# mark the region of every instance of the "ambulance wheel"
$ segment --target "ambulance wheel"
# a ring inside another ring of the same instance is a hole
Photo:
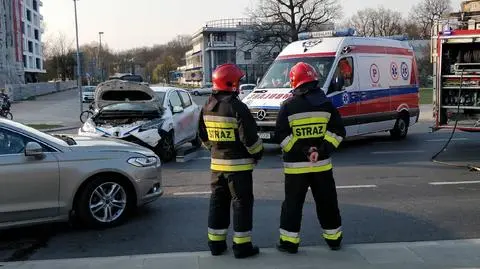
[[[155,147],[154,152],[160,157],[161,161],[165,163],[170,161],[174,159],[175,157],[175,149],[173,136],[173,132],[170,132],[170,133],[164,136],[161,140],[159,144]]]
[[[390,131],[391,137],[395,139],[405,139],[408,133],[409,122],[408,121],[408,115],[404,114],[405,115],[400,115],[400,116],[397,120],[393,129],[391,130]]]

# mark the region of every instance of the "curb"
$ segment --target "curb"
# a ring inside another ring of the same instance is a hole
[[[360,255],[370,266],[374,264],[382,264],[391,265],[399,262],[398,257],[386,264],[384,259],[379,259],[383,261],[378,261],[379,257],[374,253],[384,251],[384,250],[404,252],[409,252],[409,255],[418,255],[409,248],[429,248],[444,249],[448,248],[452,249],[473,246],[480,244],[480,238],[474,238],[470,239],[445,240],[431,241],[397,242],[373,243],[344,244],[340,253],[347,255],[356,256]],[[8,268],[19,267],[25,264],[29,268],[33,268],[37,265],[43,268],[48,268],[41,265],[51,266],[50,268],[69,268],[68,265],[73,264],[81,264],[87,262],[104,263],[108,261],[115,262],[123,262],[134,259],[138,260],[151,259],[156,259],[160,265],[161,259],[184,258],[207,258],[212,257],[209,251],[194,251],[190,252],[180,252],[160,253],[129,255],[105,256],[57,259],[47,259],[9,262],[0,262],[0,267],[5,266]],[[302,252],[319,253],[330,253],[326,246],[301,246]],[[274,247],[260,248],[261,253],[271,255],[281,255]],[[426,264],[421,259],[404,268],[415,268],[415,265]],[[373,259],[373,263],[368,262],[368,258]],[[406,253],[399,253],[401,257]],[[52,266],[53,265],[60,265],[61,267]],[[450,268],[461,268],[460,267],[447,267]],[[467,267],[470,268],[480,268],[478,267]],[[470,259],[472,255],[467,255]],[[408,257],[403,257],[403,260]],[[387,266],[381,268],[387,268]]]

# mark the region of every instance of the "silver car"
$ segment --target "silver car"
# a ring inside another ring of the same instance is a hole
[[[80,137],[60,135],[53,136],[24,125],[5,119],[0,119],[0,228],[67,220],[73,216],[87,226],[94,228],[106,228],[118,225],[127,219],[128,215],[138,206],[154,201],[163,194],[161,176],[161,164],[159,158],[149,149],[124,141],[105,138]]]

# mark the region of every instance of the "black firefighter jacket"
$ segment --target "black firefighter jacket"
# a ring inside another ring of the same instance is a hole
[[[257,125],[247,106],[237,98],[237,95],[230,93],[213,93],[203,107],[200,114],[199,123],[199,135],[203,143],[211,152],[211,170],[216,171],[228,172],[249,171],[253,169],[258,160],[260,160],[263,154],[263,144],[257,133]]]
[[[345,137],[346,133],[340,114],[321,89],[314,87],[300,87],[293,92],[293,96],[283,102],[277,118],[275,136],[283,151],[284,171],[287,174],[300,174],[316,172],[323,172],[332,169],[330,156],[339,145]],[[309,150],[312,147],[316,147],[319,154],[319,161],[315,163],[308,162]]]

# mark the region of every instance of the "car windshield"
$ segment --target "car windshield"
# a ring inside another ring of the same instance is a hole
[[[102,111],[106,112],[111,111],[135,111],[144,112],[155,111],[159,109],[158,107],[151,103],[114,103],[116,104],[111,104],[106,106],[102,108]]]
[[[90,87],[83,87],[82,91],[83,90],[85,92],[94,92],[96,87],[92,86],[88,86]]]
[[[166,93],[167,92],[155,92],[155,96],[156,95],[158,99],[160,104],[163,104]]]
[[[303,58],[298,58],[284,59],[276,60],[271,66],[266,74],[263,78],[258,87],[259,89],[280,88],[290,88],[289,74],[290,70],[296,63],[301,62],[305,62],[315,67],[319,75],[319,85],[323,85],[328,75],[334,61],[335,57],[305,57]]]

